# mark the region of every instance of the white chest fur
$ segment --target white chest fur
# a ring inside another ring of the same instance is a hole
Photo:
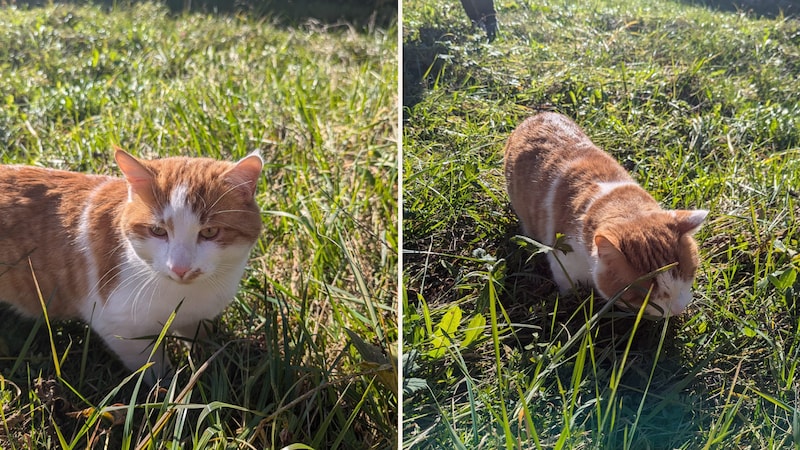
[[[580,284],[591,285],[593,280],[592,275],[592,260],[583,243],[580,239],[572,237],[567,237],[564,242],[572,248],[572,251],[565,253],[560,250],[556,250],[547,254],[547,258],[554,280],[558,286],[559,290],[562,294],[567,292],[572,288],[572,284]]]
[[[83,318],[130,370],[135,370],[144,365],[150,358],[152,338],[160,334],[172,313],[178,311],[170,328],[171,332],[191,338],[198,329],[199,321],[216,317],[229,304],[236,294],[247,259],[249,248],[238,249],[238,257],[231,256],[218,264],[215,271],[189,283],[179,283],[161,273],[154,272],[146,263],[136,257],[131,248],[115,280],[116,285],[104,302],[96,292],[84,303],[82,311]],[[151,384],[168,372],[169,363],[163,355],[163,349],[159,348],[152,360],[156,365],[147,373],[146,380]]]
[[[196,325],[199,321],[215,317],[228,305],[235,295],[247,260],[247,251],[239,252],[244,255],[236,260],[229,260],[219,264],[215,271],[189,283],[179,283],[164,275],[153,271],[130,251],[118,275],[117,285],[105,301],[99,305],[86,305],[94,307],[92,323],[109,322],[119,325],[118,334],[127,337],[133,337],[152,332],[159,332],[172,312],[181,305],[173,323],[176,328]]]

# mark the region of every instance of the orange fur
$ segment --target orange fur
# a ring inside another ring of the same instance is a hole
[[[552,113],[541,113],[525,120],[509,137],[505,150],[505,173],[510,201],[522,224],[523,233],[547,245],[554,245],[556,233],[563,233],[575,252],[568,255],[549,255],[550,265],[557,283],[563,292],[570,288],[570,281],[593,285],[603,297],[608,298],[630,285],[638,278],[672,263],[678,266],[626,292],[622,298],[634,306],[640,305],[644,299],[642,293],[653,287],[650,301],[675,315],[683,310],[689,299],[688,287],[693,281],[698,264],[697,248],[692,236],[704,220],[707,210],[666,211],[644,190],[634,182],[630,176],[610,155],[596,147],[575,123],[563,115]],[[567,272],[562,271],[556,257],[566,266]]]
[[[0,166],[0,298],[27,315],[34,316],[42,313],[31,271],[32,266],[51,315],[57,318],[77,318],[78,310],[76,299],[84,297],[88,289],[84,274],[87,266],[85,258],[74,244],[83,209],[88,206],[88,197],[92,191],[102,185],[103,197],[113,199],[115,193],[125,193],[124,180],[115,180],[105,177],[50,170],[31,167]],[[121,203],[112,201],[104,206],[100,221],[109,222],[108,213]]]

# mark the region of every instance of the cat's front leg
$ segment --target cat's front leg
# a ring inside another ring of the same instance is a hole
[[[580,285],[591,285],[592,281],[592,267],[591,258],[580,240],[569,237],[567,237],[561,246],[547,254],[547,258],[553,278],[559,288],[559,292],[563,295],[572,291],[573,287]]]
[[[562,296],[567,294],[573,289],[573,283],[571,277],[566,274],[559,259],[551,252],[547,254],[547,259],[552,275],[553,280],[558,287],[559,292]]]

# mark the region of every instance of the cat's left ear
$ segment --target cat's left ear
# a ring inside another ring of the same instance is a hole
[[[225,174],[226,179],[238,189],[245,193],[249,198],[254,196],[263,165],[263,161],[257,151],[256,151],[241,160]]]
[[[129,197],[134,193],[145,198],[152,196],[152,189],[153,173],[137,159],[128,153],[121,149],[117,148],[115,152],[115,159],[119,168],[123,173],[130,188]]]
[[[678,223],[678,232],[682,235],[686,234],[693,235],[700,227],[708,214],[708,210],[676,210],[674,213]]]

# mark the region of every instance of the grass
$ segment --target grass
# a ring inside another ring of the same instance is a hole
[[[266,162],[258,194],[265,226],[236,299],[215,322],[210,344],[174,357],[181,370],[161,399],[152,399],[83,323],[53,323],[52,340],[43,321],[22,321],[5,306],[0,315],[0,447],[7,449],[38,448],[385,448],[397,445],[396,365],[391,354],[397,339],[397,106],[396,25],[359,32],[346,25],[305,25],[286,27],[248,15],[173,14],[156,3],[138,3],[133,6],[68,5],[2,9],[0,25],[0,155],[2,161],[98,173],[117,173],[110,152],[117,145],[141,156],[198,155],[234,160],[258,148]]]
[[[798,357],[800,353],[797,304],[800,237],[796,219],[800,189],[800,22],[778,16],[765,17],[705,8],[692,3],[602,0],[581,3],[556,0],[495,2],[501,29],[493,44],[471,27],[458,4],[406,0],[403,11],[403,249],[403,448],[620,448],[797,448],[800,442]],[[543,108],[572,116],[598,145],[612,153],[665,208],[707,208],[712,212],[697,237],[702,253],[693,302],[682,316],[665,321],[651,321],[594,302],[590,291],[559,297],[537,246],[518,238],[518,223],[508,204],[501,167],[504,140],[522,119]]]

